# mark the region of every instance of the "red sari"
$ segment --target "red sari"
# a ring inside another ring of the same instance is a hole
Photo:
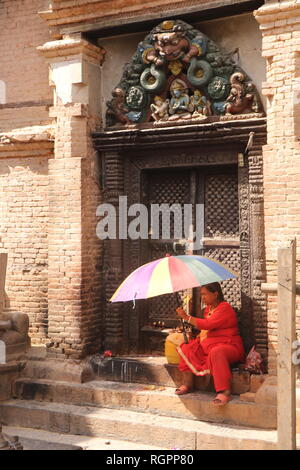
[[[187,344],[181,344],[177,349],[181,359],[178,367],[180,371],[191,371],[198,376],[209,374],[213,375],[215,387],[217,392],[230,389],[231,375],[230,364],[244,361],[245,353],[242,341],[239,333],[236,313],[228,302],[222,301],[214,310],[209,317],[209,307],[206,307],[203,319],[197,319],[196,327],[200,330],[208,330],[206,339],[202,340],[198,337]]]

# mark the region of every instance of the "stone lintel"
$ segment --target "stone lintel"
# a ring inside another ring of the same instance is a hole
[[[96,132],[92,135],[95,147],[100,151],[132,149],[136,150],[139,149],[159,147],[174,147],[190,145],[192,141],[196,145],[226,144],[238,147],[245,148],[248,141],[250,132],[254,131],[257,137],[260,136],[265,137],[266,133],[266,118],[262,118],[214,122],[203,124],[194,125],[170,126],[166,128],[127,128],[117,129],[111,128],[101,132]]]
[[[261,5],[263,1],[255,0],[216,0],[212,1],[204,0],[175,0],[173,3],[168,0],[145,0],[142,2],[138,0],[89,0],[88,4],[85,0],[71,1],[51,2],[51,9],[44,11],[40,11],[39,14],[50,26],[56,26],[71,25],[76,23],[97,22],[98,29],[111,26],[110,23],[117,19],[123,24],[129,24],[160,19],[164,16],[169,18],[178,17],[185,19],[183,16],[189,15],[195,17],[197,14],[197,20],[210,19],[239,13],[247,11],[251,11]]]

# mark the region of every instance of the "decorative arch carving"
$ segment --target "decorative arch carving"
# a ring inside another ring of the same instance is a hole
[[[163,22],[154,28],[138,46],[132,60],[125,67],[122,78],[112,93],[112,99],[107,102],[107,126],[152,123],[156,125],[168,125],[178,123],[211,121],[226,115],[245,115],[253,114],[261,116],[263,111],[261,101],[255,86],[248,76],[233,60],[234,51],[230,53],[224,53],[215,42],[190,25],[180,20],[169,20]]]

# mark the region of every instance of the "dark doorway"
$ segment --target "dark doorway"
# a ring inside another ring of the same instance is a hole
[[[158,204],[176,205],[175,210],[170,212],[170,238],[163,237],[163,220],[160,216],[159,239],[149,238],[142,251],[142,263],[165,256],[167,254],[185,254],[188,249],[187,238],[188,233],[184,229],[184,205],[189,204],[193,207],[192,215],[193,225],[202,236],[202,248],[196,246],[195,253],[211,257],[225,264],[239,273],[240,269],[239,210],[238,173],[236,165],[228,165],[224,166],[212,166],[193,168],[161,169],[145,171],[143,179],[143,199],[151,214],[151,205]],[[173,327],[178,323],[175,312],[177,301],[175,294],[161,296],[151,299],[144,303],[142,316],[144,324],[141,328],[148,333],[144,337],[144,350],[159,349],[160,339],[163,346],[163,338],[159,338],[158,331],[153,328],[153,335],[151,338],[151,326],[162,321],[166,327]],[[241,308],[241,286],[237,280],[223,281],[222,286],[226,300],[239,312]],[[175,224],[179,227],[182,223],[182,237],[179,238],[174,228]],[[196,204],[200,205],[200,217],[196,218]]]

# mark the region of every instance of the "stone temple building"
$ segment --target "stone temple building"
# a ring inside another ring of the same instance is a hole
[[[51,0],[0,0],[1,67],[0,72],[0,252],[8,255],[5,289],[5,308],[27,314],[29,318],[29,336],[32,345],[45,345],[48,360],[81,360],[108,349],[115,355],[163,355],[164,329],[153,325],[159,321],[168,329],[176,324],[176,296],[169,295],[135,303],[113,304],[108,301],[125,277],[136,267],[167,253],[187,253],[187,237],[179,237],[171,231],[169,238],[155,238],[131,239],[118,232],[117,237],[103,240],[99,236],[100,204],[113,204],[119,222],[119,197],[128,207],[139,202],[150,208],[152,204],[200,204],[203,209],[201,220],[202,245],[196,252],[217,259],[239,273],[238,281],[224,281],[225,298],[237,309],[241,333],[248,352],[254,344],[265,359],[267,374],[276,375],[277,323],[277,296],[261,291],[261,283],[277,281],[277,249],[300,235],[300,173],[298,164],[300,121],[300,5],[299,1],[225,0]],[[300,314],[298,309],[296,327],[300,329]]]

